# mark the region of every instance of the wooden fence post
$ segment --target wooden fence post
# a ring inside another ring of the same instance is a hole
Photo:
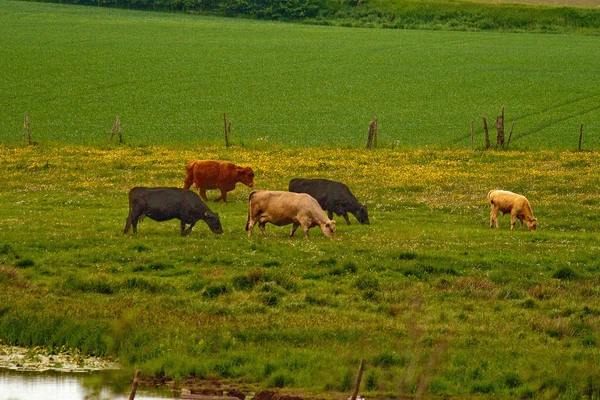
[[[361,381],[365,363],[365,359],[363,358],[362,357],[361,361],[356,381],[353,393],[352,392],[351,400],[356,400],[358,393]]]
[[[513,120],[511,125],[511,129],[509,135],[507,143],[507,147],[506,145],[507,149],[508,147],[509,146],[513,131],[514,125],[514,120]]]
[[[504,146],[504,106],[502,106],[502,115],[497,117],[496,121],[497,137],[497,144],[500,148]]]
[[[29,145],[33,144],[31,142],[30,128],[29,121],[28,117],[26,113],[24,113],[24,128],[22,141],[22,145],[25,145],[26,138]]]
[[[115,121],[111,130],[111,134],[109,138],[109,143],[111,142],[114,135],[117,134],[119,138],[119,144],[121,144],[124,142],[122,133],[122,129],[120,119],[118,115],[117,114]]]
[[[231,128],[231,123],[230,121],[228,125],[228,122],[226,118],[226,113],[224,113],[224,129],[225,141],[226,147],[229,147],[229,136]]]
[[[366,149],[370,150],[372,147],[376,147],[377,145],[377,118],[375,117],[370,123],[369,128],[369,132]]]
[[[129,400],[134,400],[136,394],[137,388],[139,382],[139,378],[141,373],[141,370],[137,370],[135,374],[134,379],[132,384],[132,388],[130,393]]]
[[[483,122],[485,137],[485,143],[486,149],[489,149],[490,145],[489,134],[488,130],[487,121],[485,115],[483,115]]]
[[[579,151],[581,151],[582,145],[583,128],[583,124],[584,123],[580,122],[580,127],[579,144]]]

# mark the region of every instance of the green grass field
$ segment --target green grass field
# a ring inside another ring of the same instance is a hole
[[[479,398],[600,399],[600,340],[599,239],[600,101],[599,36],[353,29],[9,1],[1,1],[0,8],[0,338],[3,343],[59,351],[65,346],[77,352],[117,357],[124,369],[115,381],[126,385],[137,367],[148,377],[174,379],[181,385],[186,378],[214,379],[252,391],[273,387],[321,398],[347,399],[361,358],[367,361],[361,392],[371,398]],[[245,236],[248,188],[238,184],[227,204],[207,202],[220,215],[225,234],[215,236],[201,221],[188,237],[180,237],[178,222],[142,221],[137,235],[124,235],[128,190],[134,186],[182,186],[186,161],[197,158],[229,160],[255,168],[257,189],[285,190],[292,177],[321,177],[344,181],[369,209],[371,226],[347,225],[338,217],[338,236],[331,241],[313,228],[310,241],[288,237],[289,227],[266,226],[270,236]],[[509,216],[501,218],[501,230],[490,229],[486,193],[496,187],[526,194],[540,223],[538,232],[508,231]],[[494,140],[494,120],[504,104],[507,124],[516,123],[509,150],[483,151],[482,114],[486,114]],[[380,149],[364,151],[369,122],[378,116]],[[122,119],[126,145],[106,144],[116,114]],[[20,146],[25,111],[37,146]],[[232,147],[223,146],[223,111],[232,122]],[[477,151],[470,151],[470,120],[475,120]],[[584,123],[583,151],[577,151],[580,121]]]
[[[507,132],[513,120],[515,124],[511,147],[525,149],[549,148],[577,149],[580,121],[584,124],[584,148],[594,149],[599,147],[600,111],[599,36],[358,29],[313,26],[36,3],[4,1],[0,4],[0,100],[0,142],[14,145],[21,141],[24,112],[30,119],[33,141],[88,144],[106,142],[116,115],[120,115],[127,143],[149,145],[179,143],[197,147],[222,142],[223,112],[232,123],[232,140],[241,145],[281,144],[287,146],[319,146],[364,147],[371,118],[378,117],[380,143],[387,147],[470,148],[470,123],[474,119],[478,146],[483,146],[482,114],[487,116],[493,138],[495,119],[505,105]]]
[[[300,235],[288,239],[289,227],[266,226],[270,236],[264,238],[257,229],[249,239],[245,232],[247,187],[238,186],[227,204],[208,203],[221,217],[225,233],[216,236],[201,222],[188,237],[180,237],[178,222],[143,221],[137,235],[122,235],[127,213],[127,192],[133,185],[182,186],[185,161],[198,156],[198,151],[177,147],[108,148],[39,146],[20,149],[1,146],[0,247],[0,339],[7,343],[56,349],[64,345],[88,353],[116,356],[125,368],[121,383],[131,377],[130,368],[140,368],[146,376],[182,380],[188,376],[223,379],[248,391],[272,387],[328,398],[347,398],[361,358],[368,360],[361,392],[371,397],[427,396],[519,398],[597,398],[600,393],[599,353],[600,293],[598,286],[598,178],[600,156],[599,152],[523,151],[479,152],[451,150],[353,150],[272,148],[264,150],[206,147],[201,152],[207,158],[232,159],[255,168],[258,189],[285,189],[291,176],[324,177],[345,181],[370,211],[371,226],[345,225],[339,217],[338,236],[331,241],[313,228],[309,242]],[[526,194],[540,223],[538,232],[509,231],[509,216],[501,217],[501,230],[489,229],[489,208],[484,199],[488,190],[497,186]]]

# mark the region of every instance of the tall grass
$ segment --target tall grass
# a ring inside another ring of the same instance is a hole
[[[41,145],[26,148],[0,147],[2,184],[0,200],[0,340],[27,346],[70,346],[86,353],[117,356],[124,367],[141,368],[145,374],[182,380],[188,376],[225,379],[253,388],[278,387],[331,398],[349,390],[360,358],[367,358],[362,392],[371,396],[524,397],[598,396],[600,378],[597,367],[600,315],[597,207],[600,201],[596,185],[600,162],[598,152],[390,150],[364,151],[359,150],[203,147],[202,152],[184,147],[134,147],[104,148],[68,145],[52,146]],[[249,188],[238,186],[227,204],[208,202],[209,207],[220,214],[225,233],[215,236],[201,223],[186,238],[178,235],[178,222],[142,221],[137,235],[122,235],[130,186],[181,186],[186,160],[198,157],[230,159],[255,168],[257,189],[284,189],[292,176],[326,177],[346,182],[369,209],[371,226],[339,224],[337,237],[331,241],[315,230],[309,240],[288,237],[288,227],[270,227],[268,238],[256,233],[248,239],[244,230]],[[486,191],[497,186],[526,194],[540,223],[538,232],[509,231],[508,215],[500,219],[501,229],[490,229]]]
[[[370,121],[377,116],[380,146],[391,148],[470,148],[470,123],[474,121],[477,148],[483,146],[482,114],[486,114],[493,135],[495,118],[505,105],[507,131],[514,119],[513,148],[576,149],[581,121],[584,125],[583,149],[597,149],[600,143],[598,101],[598,36],[515,34],[427,31],[352,29],[60,5],[6,1],[0,3],[0,44],[4,50],[0,62],[0,143],[17,144],[22,140],[24,112],[30,120],[32,140],[42,143],[98,144],[107,142],[116,115],[120,116],[126,143],[137,145],[185,144],[196,147],[223,142],[223,112],[232,123],[231,139],[234,144],[255,147],[266,145],[349,147],[365,147]]]

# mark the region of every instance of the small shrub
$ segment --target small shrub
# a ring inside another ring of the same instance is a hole
[[[498,296],[499,299],[510,300],[516,300],[521,299],[525,296],[522,291],[516,289],[511,286],[505,286],[499,291]]]
[[[354,285],[357,289],[364,290],[372,289],[373,290],[378,290],[380,286],[379,284],[379,280],[375,276],[371,275],[363,275],[358,277],[355,281]]]
[[[264,295],[263,295],[261,299],[262,303],[270,307],[274,307],[278,305],[280,301],[280,299],[278,295],[274,293],[268,293]]]
[[[22,260],[18,260],[15,264],[16,267],[23,268],[31,267],[35,265],[35,263],[33,260],[29,259],[20,259]]]
[[[282,264],[278,261],[267,261],[262,264],[262,266],[266,268],[274,267],[278,267]]]
[[[536,307],[536,304],[535,299],[531,298],[526,298],[521,304],[522,307],[526,309],[532,309]]]
[[[504,377],[504,381],[505,385],[509,388],[514,388],[518,387],[522,385],[521,379],[518,373],[514,372],[509,372],[511,373],[507,373]]]
[[[340,382],[339,389],[340,392],[346,392],[353,388],[353,379],[352,374],[351,372],[347,370],[344,374],[343,378]]]
[[[276,374],[278,375],[274,375],[269,379],[268,383],[268,387],[272,387],[281,388],[293,385],[294,381],[292,377],[291,377],[286,374]]]
[[[194,281],[188,285],[187,290],[193,292],[198,292],[202,290],[206,287],[206,283],[203,281]]]
[[[349,261],[344,264],[343,268],[346,273],[351,274],[356,273],[358,269],[357,265],[354,262],[350,261]]]
[[[471,393],[475,393],[488,394],[493,393],[495,389],[495,385],[493,383],[489,382],[479,382],[472,385],[471,389]]]
[[[418,257],[416,253],[414,252],[400,252],[400,253],[394,256],[393,255],[393,259],[398,260],[412,260],[417,258]]]
[[[554,278],[562,280],[572,280],[576,279],[577,275],[575,271],[572,268],[568,267],[562,267],[557,270],[553,275]]]
[[[236,276],[232,278],[232,286],[237,290],[247,290],[251,289],[254,285],[254,283],[245,275],[239,275],[241,276]]]
[[[145,246],[140,244],[133,247],[133,249],[139,253],[150,250],[151,249]]]
[[[210,298],[214,298],[224,294],[228,293],[228,289],[226,285],[221,283],[215,283],[217,284],[212,284],[210,285],[205,288],[203,293],[203,297]]]
[[[377,389],[378,376],[375,372],[371,371],[367,375],[365,383],[365,389],[368,391],[373,391]]]
[[[157,263],[152,263],[148,265],[148,269],[151,270],[156,271],[160,271],[169,269],[173,269],[175,267],[171,264],[166,264],[159,262]]]
[[[337,260],[336,259],[331,257],[332,258],[323,259],[319,261],[318,261],[317,265],[322,266],[329,266],[329,267],[333,266],[337,264]]]
[[[123,285],[125,289],[133,289],[150,292],[151,293],[156,293],[162,291],[160,286],[146,279],[138,277],[134,277],[126,279]]]

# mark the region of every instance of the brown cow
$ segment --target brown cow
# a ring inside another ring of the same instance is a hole
[[[248,201],[248,217],[246,227],[249,236],[251,235],[254,225],[257,223],[262,232],[266,236],[265,226],[267,222],[280,226],[289,224],[293,224],[290,235],[291,238],[300,225],[305,233],[305,238],[308,239],[308,231],[311,227],[319,226],[326,237],[334,237],[336,230],[335,221],[329,219],[317,201],[308,194],[278,191],[255,190],[250,193]]]
[[[184,189],[188,189],[193,185],[199,189],[200,196],[207,202],[206,190],[211,189],[220,189],[222,195],[216,201],[222,200],[227,202],[227,192],[232,191],[239,181],[249,187],[253,187],[254,183],[254,173],[251,167],[241,167],[227,161],[207,160],[191,160],[186,166],[186,175],[184,183]]]
[[[537,228],[537,219],[533,217],[533,214],[528,200],[523,196],[509,191],[499,190],[490,190],[487,195],[487,200],[491,203],[490,222],[490,228],[493,228],[494,222],[498,229],[498,211],[500,211],[504,214],[511,213],[511,230],[513,230],[517,219],[519,219],[521,229],[523,229],[523,219],[531,231],[535,231]]]

